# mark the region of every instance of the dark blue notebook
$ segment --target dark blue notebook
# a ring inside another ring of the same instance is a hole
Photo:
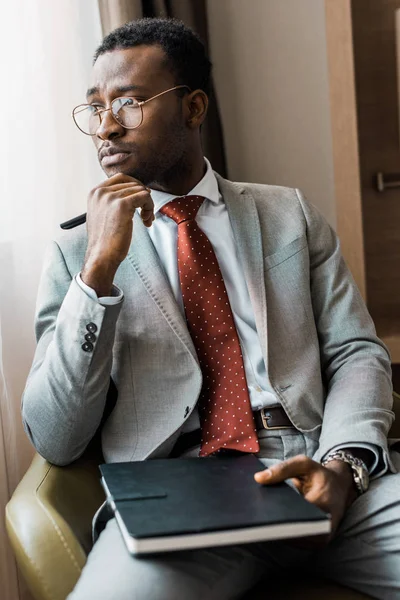
[[[162,459],[101,465],[102,483],[128,549],[133,554],[141,554],[226,545],[239,544],[287,538],[328,534],[330,530],[330,517],[307,501],[286,483],[264,487],[254,481],[254,473],[266,467],[252,455],[236,457]]]

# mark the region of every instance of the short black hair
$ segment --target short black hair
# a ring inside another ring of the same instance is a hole
[[[134,47],[140,45],[159,45],[166,54],[169,64],[176,78],[175,85],[188,85],[191,90],[201,89],[209,96],[210,90],[211,62],[207,56],[204,43],[198,35],[181,21],[170,18],[143,18],[126,23],[108,34],[97,49],[94,56],[94,64],[100,55],[114,50]]]

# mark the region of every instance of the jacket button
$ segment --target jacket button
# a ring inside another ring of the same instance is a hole
[[[86,325],[87,332],[88,330],[91,333],[96,333],[97,331],[97,326],[93,323],[92,322]]]
[[[87,333],[85,336],[85,340],[88,342],[93,343],[96,341],[96,335],[92,333]]]
[[[88,352],[92,352],[94,347],[93,348],[93,344],[89,342],[85,342],[81,347],[82,347],[83,351]]]

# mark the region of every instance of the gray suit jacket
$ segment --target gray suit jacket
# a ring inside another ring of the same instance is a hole
[[[55,464],[68,464],[82,454],[101,423],[111,376],[118,391],[118,401],[102,428],[102,447],[106,461],[125,461],[168,456],[183,424],[195,406],[203,382],[194,346],[147,231],[137,214],[130,251],[118,270],[115,282],[124,292],[124,301],[117,306],[105,307],[89,298],[73,278],[82,268],[87,241],[85,227],[80,227],[64,234],[53,244],[45,264],[38,297],[36,328],[38,346],[23,398],[23,418],[27,433],[39,453]],[[373,324],[354,282],[341,256],[337,237],[321,215],[296,190],[274,186],[233,183],[218,177],[219,187],[227,207],[249,290],[264,358],[271,384],[294,425],[301,431],[320,442],[316,461],[336,444],[373,443],[387,452],[387,433],[393,420],[390,361],[387,350],[376,336]],[[85,352],[82,347],[89,322],[97,326],[93,352]]]

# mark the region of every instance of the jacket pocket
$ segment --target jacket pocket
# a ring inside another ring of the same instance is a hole
[[[302,237],[297,238],[285,246],[275,253],[264,257],[264,261],[265,265],[265,269],[268,270],[282,263],[290,258],[302,250],[307,246],[307,238],[304,236],[300,236]]]

